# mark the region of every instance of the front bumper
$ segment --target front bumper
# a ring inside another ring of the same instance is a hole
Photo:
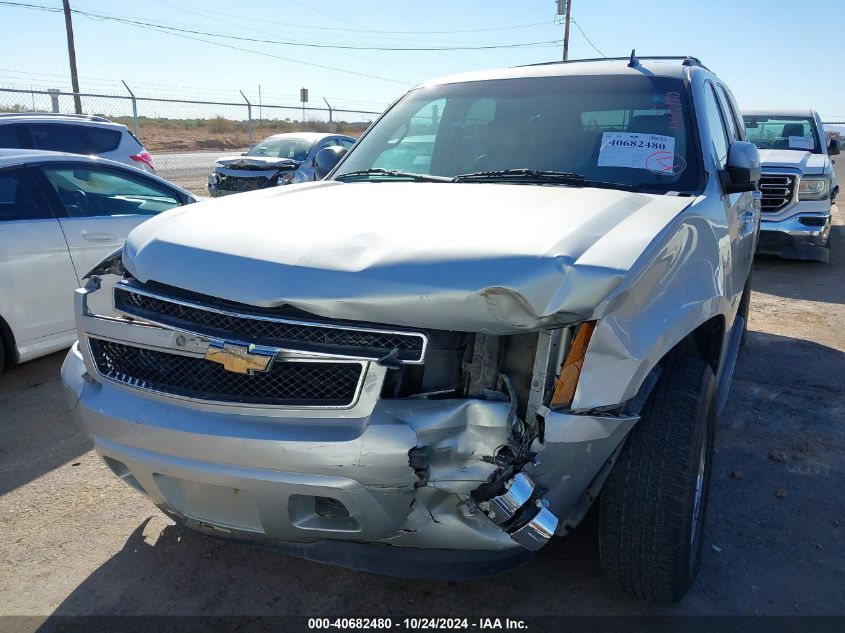
[[[831,217],[829,207],[827,210],[799,211],[787,218],[776,220],[761,219],[760,234],[757,247],[757,253],[774,255],[790,259],[814,260],[828,262],[830,253],[829,240],[831,225]]]
[[[128,324],[86,313],[87,290],[77,291],[77,321],[81,339],[70,351],[61,370],[67,397],[79,424],[91,438],[95,448],[115,474],[148,497],[166,513],[190,527],[219,536],[271,546],[309,558],[384,573],[458,577],[501,570],[524,561],[529,551],[540,548],[555,529],[563,535],[577,522],[597,491],[590,486],[606,472],[610,459],[638,418],[545,413],[546,442],[535,441],[535,458],[524,470],[534,488],[532,500],[542,496],[544,506],[528,531],[498,524],[470,502],[470,496],[496,469],[491,456],[508,438],[509,402],[473,399],[382,399],[378,396],[386,369],[370,363],[359,400],[350,410],[321,410],[250,407],[192,400],[144,391],[99,376],[88,351],[87,337],[153,336],[161,347],[175,331]],[[410,456],[413,450],[425,452],[427,473],[423,481]],[[408,570],[408,561],[431,560],[430,574],[421,569]],[[321,500],[330,500],[344,512],[320,512]],[[561,518],[550,527],[542,524],[541,513]],[[361,550],[363,542],[377,549]]]
[[[259,190],[279,186],[284,174],[291,174],[291,170],[243,170],[220,168],[216,168],[208,177],[207,186],[208,193],[212,197],[218,197],[233,194]],[[300,170],[293,170],[289,182],[281,183],[281,185],[301,182],[303,178]]]

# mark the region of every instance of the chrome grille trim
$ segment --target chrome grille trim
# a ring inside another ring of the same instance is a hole
[[[241,382],[251,380],[266,381],[276,378],[271,370],[265,373],[252,375],[230,374],[214,363],[192,354],[182,354],[167,349],[145,347],[100,337],[87,336],[88,352],[98,375],[103,379],[154,394],[191,401],[211,404],[244,406],[255,405],[263,408],[305,410],[322,409],[351,409],[357,405],[368,369],[368,362],[341,359],[325,360],[299,358],[294,360],[278,360],[273,364],[278,373],[309,365],[313,366],[315,371],[343,366],[347,372],[357,370],[354,385],[347,380],[346,389],[342,397],[321,398],[319,394],[313,394],[309,397],[272,397],[269,390],[265,390],[263,385],[252,386],[253,392],[257,387],[263,392],[260,396],[234,392],[226,394],[219,392],[207,393],[201,388],[186,388],[183,383],[172,387],[163,381],[156,381],[148,376],[142,377],[121,371],[113,360],[104,359],[103,346],[120,347],[146,356],[146,362],[171,360],[175,363],[187,363],[192,366],[178,371],[189,371],[195,366],[214,373],[214,379],[221,377],[225,380]],[[125,364],[122,369],[130,369]]]
[[[323,341],[286,339],[269,336],[249,336],[240,331],[229,328],[223,331],[182,319],[168,318],[129,306],[120,297],[122,293],[135,294],[168,304],[184,307],[188,311],[197,311],[219,316],[232,324],[240,324],[250,329],[273,327],[299,329],[307,338],[316,336],[325,338],[332,337],[352,341],[356,338],[391,338],[411,347],[402,351],[396,362],[402,364],[423,364],[428,346],[428,337],[424,332],[404,330],[382,329],[374,327],[301,320],[229,310],[215,306],[162,294],[144,288],[135,283],[122,281],[115,285],[113,292],[114,308],[124,315],[150,323],[204,337],[225,338],[271,345],[311,355],[335,358],[364,359],[370,361],[378,360],[390,352],[392,347],[367,346],[350,342],[344,344]]]
[[[784,174],[778,173],[766,172],[761,175],[760,184],[760,190],[762,194],[761,203],[761,212],[766,213],[773,213],[781,210],[793,202],[795,195],[795,188],[797,180],[797,176],[792,174]]]

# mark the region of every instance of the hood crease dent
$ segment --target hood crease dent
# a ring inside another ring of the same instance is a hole
[[[600,301],[622,282],[652,240],[693,198],[573,187],[454,183],[352,183],[320,182],[269,189],[217,199],[159,215],[136,228],[126,241],[123,265],[140,282],[152,281],[234,302],[266,308],[289,305],[323,317],[415,327],[505,334],[527,329],[575,322],[588,318]],[[298,201],[307,203],[307,213],[296,210]]]

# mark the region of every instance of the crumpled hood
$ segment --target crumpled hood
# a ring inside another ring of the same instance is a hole
[[[319,182],[262,190],[174,209],[145,222],[130,233],[124,251],[124,265],[140,282],[154,281],[227,300],[265,307],[286,304],[326,317],[441,329],[503,333],[586,318],[603,298],[620,283],[647,245],[692,199],[688,197],[648,195],[601,189],[502,184],[438,183],[355,183]]]
[[[775,149],[761,149],[759,152],[762,167],[775,167],[794,168],[805,174],[814,174],[823,173],[829,164],[829,160],[827,156],[822,154],[814,154],[810,152],[801,150]]]
[[[225,156],[216,160],[215,165],[227,168],[238,169],[298,169],[299,163],[291,159],[285,158],[280,158],[256,156]]]

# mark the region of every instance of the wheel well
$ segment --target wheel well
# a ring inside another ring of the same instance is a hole
[[[700,325],[683,339],[667,354],[666,358],[672,357],[676,355],[685,356],[698,356],[707,362],[712,368],[714,375],[718,375],[718,371],[725,333],[725,319],[720,315],[712,318]]]
[[[0,315],[0,345],[2,345],[6,353],[5,364],[8,367],[18,362],[18,354],[13,333],[4,319]]]

